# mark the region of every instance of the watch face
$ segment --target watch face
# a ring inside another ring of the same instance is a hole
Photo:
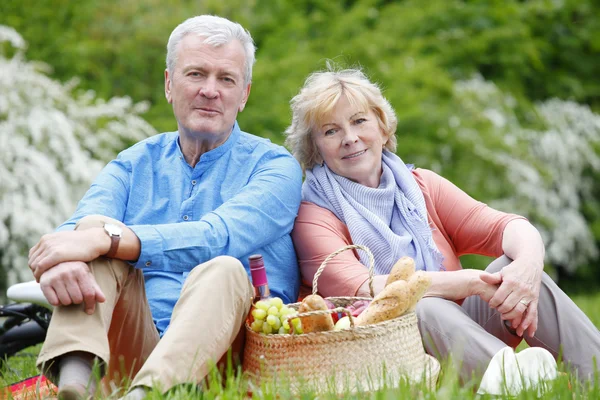
[[[104,226],[105,231],[111,236],[121,236],[122,232],[122,228],[116,225],[107,223]]]

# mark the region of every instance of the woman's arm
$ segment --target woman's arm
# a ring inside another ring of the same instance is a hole
[[[425,294],[425,297],[438,297],[453,301],[462,300],[470,296],[477,295],[487,302],[492,298],[496,291],[500,282],[499,278],[484,271],[472,269],[462,269],[464,270],[441,272],[428,272],[432,279],[432,284]],[[485,275],[487,278],[485,282],[481,277]]]
[[[483,271],[471,269],[462,269],[464,270],[441,272],[426,272],[431,278],[432,283],[423,297],[438,297],[454,301],[462,300],[469,296],[476,295],[481,297],[484,301],[488,302],[493,296],[497,289],[500,282],[500,278]],[[380,275],[374,277],[373,285],[375,294],[376,295],[384,288],[388,275]],[[363,283],[356,295],[363,297],[369,297],[368,280]],[[486,274],[487,280],[485,281],[480,277]]]
[[[329,211],[312,203],[302,202],[297,216],[292,234],[303,282],[311,287],[314,276],[325,258],[335,251],[352,243],[347,227]],[[357,296],[362,284],[368,280],[368,269],[359,261],[357,252],[346,251],[341,253],[330,261],[318,280],[318,291],[324,296]]]
[[[304,282],[311,284],[316,271],[324,259],[331,253],[346,245],[353,244],[344,224],[335,217],[331,212],[313,204],[303,202],[292,234]],[[368,269],[360,263],[355,253],[348,251],[339,255],[330,261],[319,279],[318,289],[320,293],[326,296],[339,295],[369,297],[370,293],[368,285]],[[463,270],[448,272],[429,272],[432,279],[432,285],[426,295],[445,298],[451,300],[460,300],[472,295],[480,295],[486,302],[490,299],[497,288],[495,284],[486,283],[480,279],[481,274],[490,275],[482,271],[474,270]],[[388,275],[379,275],[374,277],[373,283],[375,295],[383,289]],[[493,281],[493,276],[489,276],[488,280]]]
[[[522,336],[525,331],[532,337],[537,329],[538,316],[537,309],[544,262],[545,249],[541,236],[535,227],[525,220],[514,220],[507,224],[504,230],[502,243],[503,251],[513,262],[494,275],[502,281],[498,290],[489,302],[490,306],[496,308],[502,315],[503,319],[511,321],[511,325],[516,329],[518,335]]]

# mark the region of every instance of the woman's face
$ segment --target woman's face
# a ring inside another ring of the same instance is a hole
[[[335,173],[363,185],[376,188],[379,184],[382,168],[382,150],[387,140],[380,127],[375,113],[370,109],[366,111],[356,106],[352,106],[343,94],[333,109],[313,131],[313,139],[324,162]]]

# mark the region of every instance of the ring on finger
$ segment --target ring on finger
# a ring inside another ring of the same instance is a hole
[[[525,307],[529,307],[528,306],[530,303],[530,301],[523,299],[522,299],[518,302],[524,305]]]

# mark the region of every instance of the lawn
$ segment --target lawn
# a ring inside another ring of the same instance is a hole
[[[431,389],[424,385],[411,385],[401,382],[397,387],[384,389],[370,393],[316,393],[307,387],[294,394],[290,390],[289,385],[281,384],[277,385],[269,384],[256,387],[241,373],[233,371],[226,373],[224,379],[215,370],[208,379],[208,383],[199,388],[195,386],[183,387],[164,396],[157,392],[150,393],[147,399],[241,399],[245,398],[262,399],[280,399],[287,398],[310,399],[337,399],[341,398],[358,399],[396,399],[400,398],[423,399],[487,399],[493,397],[476,395],[477,381],[461,385],[458,380],[456,372],[445,364],[435,389]],[[552,382],[543,398],[562,399],[600,399],[600,379],[596,379],[594,384],[580,385],[568,373]],[[36,374],[34,362],[40,346],[26,350],[11,359],[1,368],[0,385],[4,386]],[[591,319],[596,326],[600,326],[600,294],[574,296],[573,299]],[[520,393],[517,399],[536,399],[540,396],[534,391]],[[564,371],[564,366],[560,363],[559,368]]]

